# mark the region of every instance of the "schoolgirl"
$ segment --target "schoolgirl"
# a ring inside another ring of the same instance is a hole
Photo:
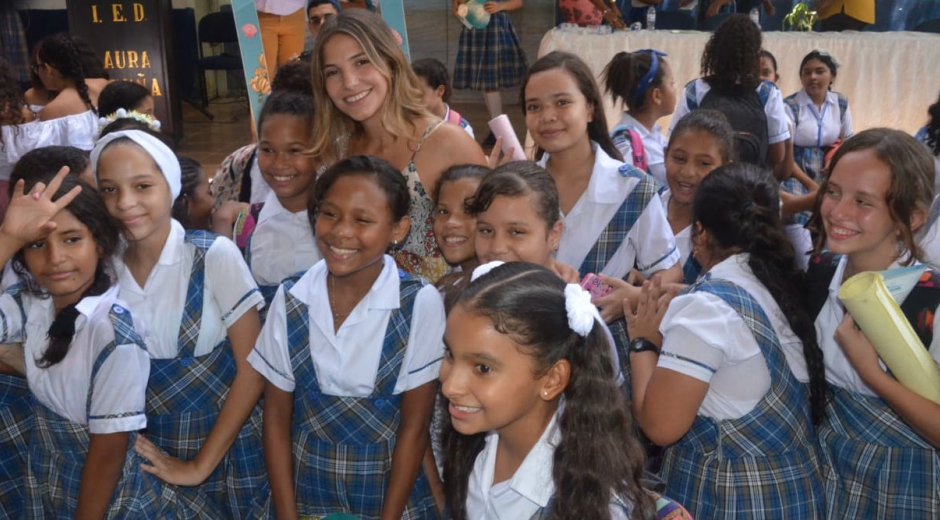
[[[615,144],[625,161],[653,175],[662,185],[666,184],[664,149],[667,143],[661,128],[656,122],[662,117],[670,115],[675,108],[677,93],[673,74],[664,54],[651,48],[632,53],[620,52],[613,57],[604,70],[605,89],[612,97],[615,104],[619,101],[627,108],[611,134]],[[641,138],[642,146],[634,149],[633,142],[636,136]]]
[[[317,38],[313,68],[314,99],[317,103],[313,154],[323,165],[329,165],[344,157],[360,154],[380,157],[400,169],[407,181],[411,195],[411,231],[394,253],[398,265],[407,271],[435,282],[450,269],[438,250],[433,233],[433,202],[430,196],[435,191],[438,178],[450,166],[462,164],[486,164],[486,160],[478,144],[458,126],[445,124],[430,113],[424,104],[419,82],[388,27],[377,14],[361,9],[349,9],[335,16],[322,28]]]
[[[209,230],[212,224],[211,220],[213,199],[210,194],[210,186],[208,178],[199,161],[187,156],[177,155],[181,170],[181,184],[180,195],[174,203],[172,210],[172,217],[179,222],[186,229],[194,229]]]
[[[700,181],[693,206],[695,254],[706,273],[704,279],[673,299],[667,296],[660,300],[660,282],[646,283],[636,313],[628,313],[634,413],[644,433],[664,450],[661,473],[668,494],[688,506],[696,519],[824,518],[824,504],[812,423],[821,421],[827,397],[822,359],[811,322],[800,304],[797,289],[802,280],[780,222],[776,181],[761,168],[743,163],[720,167]]]
[[[446,303],[457,294],[469,278],[469,274],[478,263],[475,247],[476,219],[467,209],[467,205],[473,198],[483,178],[491,171],[487,167],[476,165],[462,165],[452,167],[445,171],[438,183],[435,195],[434,233],[438,246],[447,262],[454,267],[451,272],[436,283]]]
[[[258,310],[264,302],[236,246],[228,239],[202,231],[187,231],[171,217],[171,206],[181,191],[180,164],[171,150],[156,136],[140,129],[112,132],[101,138],[90,156],[101,195],[109,212],[127,227],[127,245],[118,274],[121,298],[149,324],[143,337],[152,359],[146,406],[148,420],[147,439],[138,436],[137,449],[152,463],[144,468],[169,482],[187,486],[183,491],[192,496],[205,496],[212,504],[215,516],[234,519],[257,518],[268,491],[261,452],[260,409],[255,407],[263,387],[263,380],[245,361],[260,329]]]
[[[248,360],[267,380],[264,403],[264,447],[273,500],[267,510],[280,518],[348,513],[367,520],[386,518],[433,519],[439,516],[421,466],[428,444],[428,425],[437,387],[435,379],[442,355],[444,311],[439,293],[424,281],[398,270],[393,259],[384,252],[408,234],[409,189],[398,169],[381,159],[355,155],[332,165],[317,181],[308,209],[323,259],[299,277],[286,280],[276,292],[262,333]]]
[[[688,112],[698,108],[708,108],[712,103],[728,117],[732,127],[741,136],[736,139],[739,159],[772,167],[777,178],[784,179],[788,177],[791,164],[786,161],[786,141],[790,138],[786,112],[779,89],[770,82],[762,81],[760,75],[761,30],[744,14],[734,14],[718,27],[706,44],[702,57],[701,77],[686,84],[679,98],[670,127],[670,134],[678,121]],[[758,132],[761,128],[748,127],[745,123],[759,120],[761,108],[766,122],[766,132]],[[760,156],[760,151],[766,145],[766,155]]]
[[[825,357],[826,375],[833,393],[818,435],[825,480],[825,495],[829,518],[930,518],[940,515],[940,485],[935,477],[940,473],[940,406],[903,387],[882,368],[877,353],[838,300],[837,292],[844,281],[855,274],[920,264],[921,251],[913,236],[924,223],[934,194],[933,162],[928,151],[912,137],[896,130],[879,128],[863,131],[844,142],[832,159],[830,174],[823,179],[809,227],[819,234],[815,246],[820,256],[812,258],[808,272],[807,308],[812,318]],[[930,267],[900,305],[933,360],[940,363],[940,347],[933,317],[940,297],[937,290],[938,274]]]
[[[282,280],[298,272],[306,270],[322,258],[312,233],[307,213],[307,202],[315,180],[317,163],[306,153],[311,142],[314,102],[311,96],[288,90],[274,93],[266,101],[259,117],[259,144],[256,158],[264,181],[271,189],[263,202],[252,205],[241,213],[236,221],[234,233],[236,243],[241,249],[266,302],[270,301]]]
[[[9,480],[25,480],[25,502],[19,511],[7,511],[12,517],[33,519],[54,518],[213,518],[202,505],[180,498],[176,489],[141,470],[142,459],[132,448],[137,431],[147,426],[144,405],[150,360],[130,311],[118,300],[111,261],[121,245],[121,223],[109,215],[95,190],[64,168],[56,174],[17,182],[9,211],[0,230],[0,263],[13,259],[14,269],[31,274],[27,282],[8,289],[0,298],[0,317],[4,323],[0,343],[21,343],[21,367],[34,397],[33,421],[28,438],[29,447],[25,475],[9,475]],[[0,363],[4,371],[12,368]]]
[[[423,93],[423,97],[425,104],[431,113],[445,121],[458,125],[466,131],[473,138],[475,132],[469,122],[456,111],[452,109],[448,103],[452,94],[449,76],[446,66],[438,60],[433,58],[425,58],[414,61],[411,65],[419,80]]]
[[[667,188],[660,193],[660,199],[675,237],[683,273],[683,284],[693,284],[702,272],[701,265],[693,254],[692,226],[693,222],[693,204],[698,186],[711,171],[734,160],[734,134],[725,117],[718,111],[703,109],[686,114],[676,125],[671,135],[666,152],[666,172]]]
[[[103,118],[116,113],[119,109],[123,109],[127,112],[136,112],[153,116],[155,107],[150,89],[132,81],[122,81],[118,80],[110,83],[101,90],[98,99],[98,112]]]
[[[39,121],[59,120],[51,125],[54,129],[50,136],[53,140],[42,144],[72,145],[88,151],[92,148],[97,134],[97,110],[98,96],[108,83],[107,79],[94,77],[85,66],[80,46],[69,34],[62,33],[49,36],[39,42],[37,54],[37,73],[46,90],[58,92],[55,97],[38,112]]]
[[[440,371],[443,393],[448,402],[445,453],[447,504],[454,520],[503,518],[524,519],[533,518],[656,519],[654,499],[640,485],[644,455],[631,429],[631,419],[616,379],[603,369],[613,362],[607,334],[588,293],[575,284],[567,285],[548,269],[531,263],[513,262],[494,267],[495,263],[478,267],[471,282],[448,317],[445,336],[446,354]]]

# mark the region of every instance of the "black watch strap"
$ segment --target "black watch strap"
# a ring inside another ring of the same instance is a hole
[[[631,340],[628,350],[631,353],[636,353],[649,351],[658,354],[660,350],[655,344],[643,337]]]

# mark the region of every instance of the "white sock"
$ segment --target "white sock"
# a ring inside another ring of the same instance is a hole
[[[501,93],[498,91],[493,91],[489,92],[484,92],[484,101],[491,119],[495,118],[503,113],[502,110],[502,104]]]

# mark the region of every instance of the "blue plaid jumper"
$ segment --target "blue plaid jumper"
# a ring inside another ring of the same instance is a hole
[[[261,311],[261,318],[263,323],[267,311],[278,288],[278,284],[272,285],[266,285],[258,284],[259,290],[265,301],[265,306]],[[251,204],[247,211],[240,212],[238,220],[252,219],[252,226],[257,226],[257,222],[264,205],[262,201],[261,203]],[[245,237],[245,244],[242,250],[243,256],[250,270],[252,265],[251,248],[251,244],[255,228]],[[237,221],[234,227],[238,228],[239,224]]]
[[[833,387],[833,398],[827,406],[827,416],[818,433],[825,485],[828,519],[859,519],[940,518],[940,457],[939,452],[911,429],[882,399]]]
[[[393,393],[406,351],[416,295],[426,282],[400,271],[400,308],[392,311],[386,333],[373,394],[366,398],[333,396],[321,392],[309,348],[309,312],[306,305],[292,296],[289,291],[297,279],[286,280],[283,284],[286,307],[288,338],[292,368],[296,382],[292,428],[295,497],[299,516],[323,516],[341,512],[355,515],[364,520],[371,520],[380,518],[400,418],[401,396]],[[437,519],[439,514],[422,468],[419,473],[402,516],[404,520]]]
[[[694,254],[690,254],[683,266],[683,278],[682,283],[689,285],[691,285],[697,282],[698,278],[701,274],[702,268],[701,264],[695,259]]]
[[[519,38],[512,23],[509,13],[502,11],[492,15],[489,23],[484,29],[473,29],[463,28],[459,40],[453,82],[453,89],[467,89],[479,91],[492,91],[515,87],[521,83],[528,70],[528,63]],[[507,0],[493,0],[499,2]]]
[[[661,474],[666,483],[666,493],[686,506],[695,519],[820,519],[824,517],[823,491],[806,389],[792,374],[770,321],[755,299],[743,289],[727,281],[703,281],[689,288],[686,292],[704,291],[719,297],[737,311],[757,340],[771,376],[771,388],[753,411],[738,419],[718,421],[698,415],[687,434],[675,444],[665,448]]]
[[[24,516],[24,476],[28,449],[29,433],[33,427],[31,396],[25,378],[10,375],[0,375],[0,449],[0,520],[18,520]]]
[[[178,342],[177,358],[151,359],[151,374],[147,390],[148,439],[171,456],[186,460],[194,459],[208,436],[219,414],[237,370],[230,342],[226,340],[218,344],[210,353],[196,357],[195,348],[201,326],[205,278],[205,254],[218,236],[204,231],[187,231],[185,241],[195,247],[195,251]],[[186,493],[205,496],[215,508],[217,517],[232,520],[254,520],[260,516],[269,488],[262,452],[260,407],[256,406],[229,451],[203,484],[181,489]]]
[[[30,438],[27,468],[25,473],[26,493],[26,519],[51,519],[74,518],[80,492],[81,479],[89,447],[89,434],[87,425],[78,424],[60,416],[34,398],[34,429]],[[131,432],[121,475],[111,500],[105,519],[135,519],[153,520],[194,518],[210,520],[214,517],[209,514],[207,504],[193,501],[178,494],[178,489],[141,470],[139,465],[147,461],[134,450],[136,434]],[[96,388],[96,380],[100,368],[118,345],[136,344],[144,349],[143,342],[137,334],[129,311],[117,305],[113,305],[109,314],[116,338],[104,348],[94,361],[87,399],[88,419],[93,419],[90,408],[94,391],[108,391],[108,388]]]
[[[0,374],[0,438],[0,520],[20,520],[24,514],[25,483],[23,477],[25,472],[28,449],[29,434],[33,427],[32,406],[32,397],[25,378],[11,375]],[[20,310],[22,323],[26,324],[27,320],[21,294],[22,286],[18,284],[8,288],[5,292],[13,297]],[[7,336],[6,323],[1,334]]]
[[[624,177],[634,177],[639,181],[603,230],[581,265],[579,271],[584,274],[601,272],[619,248],[645,209],[657,195],[659,188],[654,178],[635,167],[625,164],[617,170]],[[629,343],[625,319],[621,318],[609,324],[609,329],[613,337],[620,362],[620,368],[625,379],[623,387],[626,392],[630,393],[630,372],[628,347]]]

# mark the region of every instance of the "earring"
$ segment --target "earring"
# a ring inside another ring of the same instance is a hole
[[[397,246],[398,244],[398,240],[394,240],[393,238],[392,243],[393,246]]]
[[[554,243],[553,249],[554,251],[558,251],[559,247],[559,245],[557,242],[555,245]]]
[[[548,395],[548,391],[543,391],[542,395],[545,397],[549,396]]]

